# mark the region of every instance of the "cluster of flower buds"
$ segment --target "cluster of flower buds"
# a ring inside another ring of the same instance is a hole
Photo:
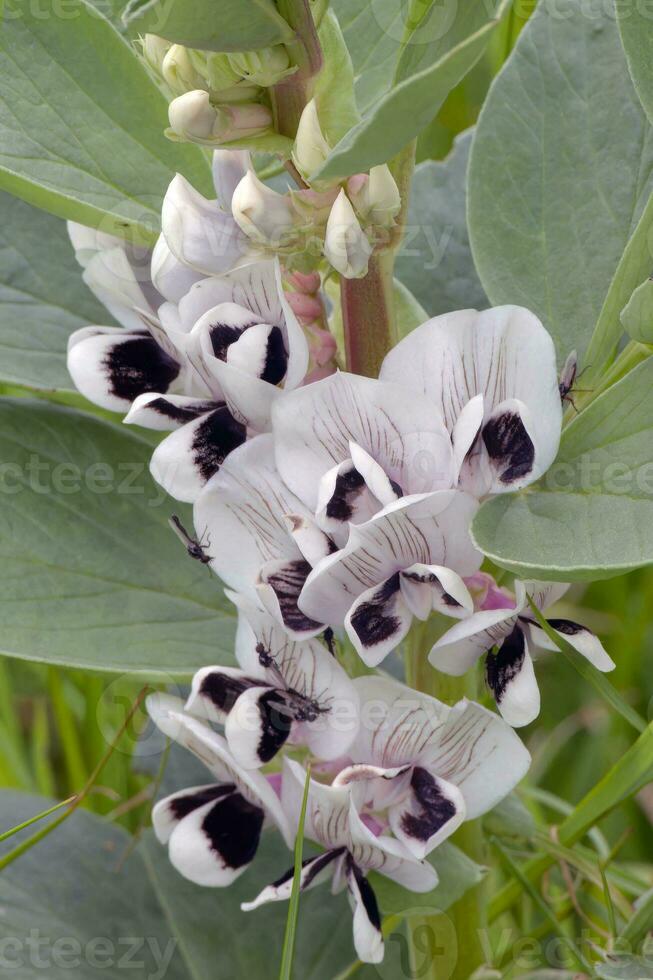
[[[281,45],[250,52],[218,53],[192,49],[179,44],[173,44],[149,33],[141,40],[144,59],[159,81],[163,83],[172,99],[169,109],[170,137],[213,146],[259,136],[271,131],[272,115],[268,102],[267,90],[296,70],[285,47]]]

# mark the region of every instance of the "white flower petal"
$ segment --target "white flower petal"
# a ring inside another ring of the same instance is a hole
[[[221,274],[231,269],[247,250],[247,241],[231,214],[221,210],[216,201],[209,201],[193,188],[184,177],[177,173],[169,186],[162,205],[162,231],[169,249],[180,262],[205,275]]]
[[[225,149],[216,149],[213,154],[212,167],[214,185],[219,206],[224,212],[231,213],[231,202],[234,190],[242,178],[248,171],[250,167],[250,155],[247,150]]]
[[[154,315],[163,298],[152,286],[150,278],[150,252],[144,249],[140,257],[140,265],[129,261],[124,244],[113,248],[102,250],[92,257],[84,269],[83,278],[85,283],[109,311],[116,320],[129,330],[139,330],[142,326],[138,310]]]
[[[76,332],[70,337],[67,364],[68,369],[77,389],[92,402],[111,411],[127,411],[134,399],[144,392],[165,392],[179,379],[180,365],[163,350],[150,335],[143,330],[138,333],[131,333],[119,328],[104,328],[90,327]]]
[[[251,687],[261,685],[264,681],[261,670],[249,672],[235,668],[219,666],[210,666],[201,669],[195,673],[192,682],[191,692],[186,702],[184,710],[198,718],[223,725],[227,716],[242,693]]]
[[[388,579],[368,589],[355,599],[344,620],[346,632],[359,655],[367,666],[374,667],[383,661],[388,654],[400,644],[407,634],[411,626],[413,615],[404,598],[400,586],[400,574],[396,573]]]
[[[473,600],[462,578],[450,569],[439,565],[428,565],[416,563],[403,571],[400,575],[400,584],[403,597],[413,614],[422,620],[426,620],[432,610],[453,617],[465,617],[473,612]]]
[[[160,294],[169,302],[177,304],[193,285],[202,278],[202,274],[182,263],[173,254],[168,247],[165,237],[161,234],[158,239],[152,254],[151,267],[152,282]]]
[[[413,769],[409,791],[403,800],[390,808],[388,814],[390,826],[396,838],[403,843],[413,857],[422,860],[439,844],[451,835],[466,818],[466,810],[464,798],[458,787],[424,768],[418,766]]]
[[[240,422],[236,421],[225,406],[221,406],[177,429],[164,439],[156,448],[151,458],[150,469],[155,480],[178,501],[194,502],[207,482],[219,469],[228,455],[246,440],[246,429]]]
[[[257,769],[271,761],[289,739],[293,725],[292,705],[284,690],[262,685],[247,688],[238,698],[226,719],[225,734],[231,752],[238,763],[246,769]]]
[[[429,655],[429,662],[437,669],[455,676],[461,676],[471,669],[480,657],[497,643],[501,643],[512,631],[517,620],[520,610],[516,608],[479,611],[455,624],[433,646]]]
[[[154,391],[137,396],[123,421],[127,424],[135,424],[146,428],[163,431],[168,431],[176,429],[218,408],[219,404],[202,399],[181,395],[161,394]]]
[[[331,850],[303,861],[300,880],[300,892],[303,892],[325,881],[333,874],[335,861],[340,857],[342,852],[338,850]],[[241,910],[249,911],[271,902],[289,900],[292,891],[294,872],[294,868],[290,868],[280,879],[265,887],[257,897],[252,901],[241,904]]]
[[[274,405],[272,419],[275,436],[277,465],[284,480],[314,514],[318,504],[318,489],[323,476],[336,465],[351,458],[351,441],[361,448],[378,463],[385,474],[406,494],[450,487],[453,475],[451,442],[436,409],[419,393],[395,384],[385,384],[375,380],[340,372],[293,392]]]
[[[286,518],[291,535],[306,561],[312,566],[316,565],[321,560],[334,552],[336,548],[332,540],[310,517],[293,514],[288,514]]]
[[[452,783],[461,791],[466,805],[466,819],[473,819],[490,810],[516,786],[527,772],[530,764],[530,755],[518,736],[502,718],[474,702],[464,699],[451,709],[438,736],[425,756],[423,764],[432,772]]]
[[[571,645],[597,669],[603,672],[609,672],[615,668],[615,663],[605,650],[599,638],[590,630],[582,625],[569,620],[556,618],[547,620],[553,630]],[[529,619],[528,624],[529,632],[534,644],[543,649],[554,650],[558,649],[536,622]]]
[[[503,642],[496,654],[489,653],[486,662],[486,680],[493,694],[502,717],[513,727],[523,727],[537,718],[540,710],[540,695],[524,631],[517,625]]]
[[[377,902],[372,888],[366,878],[355,864],[350,863],[347,872],[347,883],[353,914],[353,940],[357,956],[362,962],[373,963],[380,963],[384,956],[384,946],[380,915]]]

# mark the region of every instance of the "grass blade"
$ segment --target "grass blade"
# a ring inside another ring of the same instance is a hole
[[[309,763],[307,770],[298,829],[295,842],[294,865],[294,874],[285,932],[279,980],[291,980],[293,958],[299,906],[301,871],[302,867],[303,851],[304,828],[310,781],[311,768]]]
[[[607,703],[615,710],[633,727],[641,734],[646,728],[646,721],[626,702],[604,674],[599,671],[581,655],[562,637],[553,630],[529,595],[528,600],[532,612],[538,624],[550,640],[572,665],[582,678],[590,683]]]

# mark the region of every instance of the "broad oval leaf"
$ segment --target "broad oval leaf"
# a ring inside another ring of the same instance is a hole
[[[0,36],[0,187],[47,211],[121,236],[152,242],[158,233],[161,201],[175,170],[181,172],[200,190],[211,194],[210,172],[200,148],[168,141],[163,134],[167,124],[167,102],[128,43],[98,11],[81,0],[67,0],[65,17],[60,16],[54,0],[36,6],[25,0],[6,0]]]
[[[85,286],[70,244],[64,223],[59,219],[0,191],[0,210],[2,217],[0,228],[0,381],[46,389],[73,388],[66,366],[66,348],[69,335],[75,330],[89,324],[113,324],[111,317]]]
[[[217,51],[237,51],[252,50],[292,40],[293,33],[286,21],[281,17],[272,0],[219,0],[219,6],[212,0],[131,0],[124,11],[123,19],[131,32],[156,34],[172,41],[194,48]]]
[[[420,24],[396,45],[393,84],[371,103],[362,120],[343,137],[330,153],[318,176],[322,178],[342,177],[367,170],[372,166],[385,162],[412,140],[434,118],[449,92],[473,66],[483,52],[507,5],[507,0],[494,0],[488,5],[471,0],[461,0],[455,5],[431,4]],[[389,4],[372,4],[372,14],[385,17],[389,12]],[[384,40],[383,46],[388,62],[392,57],[392,52]],[[350,23],[345,33],[346,39],[353,28]],[[399,28],[392,15],[393,32]]]
[[[431,317],[458,309],[487,307],[488,302],[475,269],[470,247],[466,219],[466,175],[473,130],[469,130],[457,137],[450,155],[443,161],[426,161],[416,166],[411,185],[405,235],[395,265],[396,275],[411,291]]]
[[[471,155],[469,179],[469,227],[473,252],[480,277],[492,304],[517,303],[534,310],[554,337],[561,363],[573,348],[583,357],[616,269],[653,186],[653,135],[634,91],[612,13],[600,0],[562,0],[555,8],[541,3],[522,32],[510,58],[495,81],[480,116]],[[626,300],[616,310],[617,337],[611,340],[615,317],[611,315],[610,337],[604,337],[603,347],[619,338],[618,315]]]
[[[472,534],[479,548],[496,563],[524,578],[564,581],[604,579],[653,562],[653,358],[647,359],[590,404],[564,431],[558,457],[542,481],[520,493],[496,496],[482,505],[472,525]]]
[[[0,399],[0,553],[0,620],[3,624],[0,652],[20,658],[115,672],[145,671],[148,676],[187,676],[206,663],[233,662],[234,617],[217,578],[189,557],[166,524],[173,509],[192,527],[191,519],[155,485],[148,472],[151,444],[136,431],[68,409],[25,399]]]
[[[629,67],[637,92],[649,118],[653,123],[653,32],[651,22],[651,12],[645,3],[615,3],[615,10],[619,28]]]

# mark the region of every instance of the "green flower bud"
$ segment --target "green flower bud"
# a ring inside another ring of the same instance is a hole
[[[288,75],[296,71],[296,67],[290,65],[290,60],[284,45],[275,46],[249,52],[240,52],[228,55],[229,64],[238,76],[250,84],[254,84],[263,87],[271,87]]]
[[[163,61],[172,43],[154,34],[147,34],[139,40],[142,47],[142,52],[144,59],[148,65],[157,75],[161,76]]]

